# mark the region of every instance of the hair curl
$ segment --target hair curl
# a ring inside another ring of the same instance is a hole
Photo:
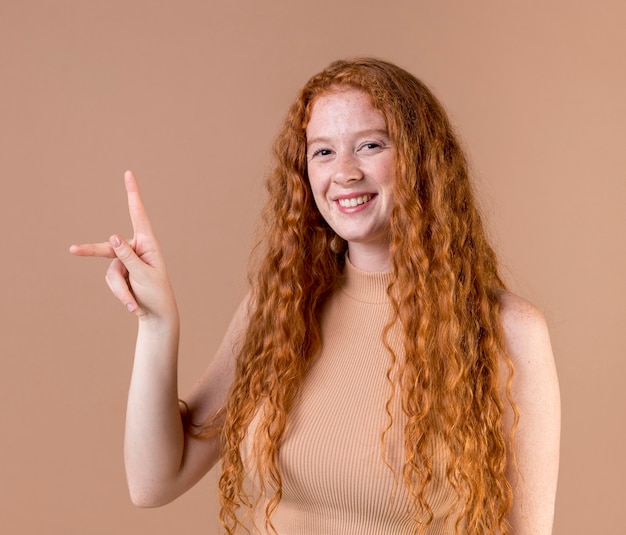
[[[505,476],[509,438],[502,429],[504,404],[499,391],[498,372],[502,358],[510,370],[506,396],[517,413],[509,392],[513,366],[505,351],[499,319],[499,295],[505,287],[498,273],[496,257],[485,235],[469,181],[466,158],[441,104],[424,84],[403,69],[382,60],[364,58],[351,61],[336,61],[307,83],[290,109],[274,145],[274,167],[267,180],[269,199],[265,211],[266,234],[264,256],[252,278],[252,293],[248,328],[238,357],[236,377],[227,403],[223,437],[222,473],[219,485],[222,523],[229,534],[240,525],[238,507],[254,508],[244,489],[245,468],[240,449],[254,417],[258,419],[252,452],[262,487],[273,489],[265,511],[266,528],[272,530],[271,517],[281,498],[282,482],[276,461],[288,414],[309,365],[320,346],[320,310],[341,276],[347,244],[333,233],[316,208],[307,175],[305,130],[315,98],[338,88],[355,88],[368,94],[374,107],[383,113],[395,151],[394,207],[390,223],[391,282],[388,291],[395,315],[382,334],[385,341],[392,324],[401,323],[405,350],[401,359],[387,346],[401,370],[395,380],[389,379],[392,389],[401,389],[402,408],[406,415],[403,479],[416,505],[417,533],[423,533],[433,516],[424,494],[433,473],[429,453],[435,439],[442,440],[448,451],[447,478],[458,494],[460,514],[455,531],[471,534],[509,533],[505,517],[512,504],[512,489]]]

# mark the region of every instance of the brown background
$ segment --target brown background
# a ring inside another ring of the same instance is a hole
[[[208,362],[245,287],[246,263],[262,198],[261,180],[268,163],[270,142],[296,91],[310,75],[338,57],[374,55],[395,61],[426,80],[445,103],[470,152],[479,194],[512,288],[535,302],[548,317],[561,381],[563,408],[562,456],[555,535],[624,533],[624,386],[626,149],[626,19],[623,1],[452,2],[448,1],[178,1],[0,1],[0,227],[2,232],[0,405],[1,409],[0,520],[5,534],[216,533],[215,472],[175,503],[159,510],[138,510],[129,504],[122,466],[122,438],[126,390],[130,372],[135,323],[104,286],[105,261],[69,257],[68,244],[107,238],[112,232],[130,233],[121,174],[128,167],[135,171],[165,251],[181,309],[183,332],[180,386],[185,392]]]

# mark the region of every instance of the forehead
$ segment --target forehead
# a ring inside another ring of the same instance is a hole
[[[366,129],[386,130],[386,121],[384,115],[373,106],[370,96],[362,90],[350,88],[341,88],[329,91],[318,96],[313,100],[310,110],[309,119],[306,127],[307,137],[325,130],[331,130],[335,132],[350,131]]]

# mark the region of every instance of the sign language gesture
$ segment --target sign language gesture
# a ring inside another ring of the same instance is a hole
[[[167,273],[158,241],[154,235],[150,222],[142,201],[136,179],[131,171],[126,171],[124,177],[129,211],[134,233],[133,239],[127,241],[118,234],[112,235],[108,242],[74,245],[70,246],[70,253],[79,256],[87,256],[104,257],[113,259],[106,273],[106,281],[111,291],[129,311],[134,312],[142,321],[147,319],[170,322],[179,320],[174,296]]]
[[[179,325],[178,311],[158,242],[154,235],[133,174],[128,170],[124,176],[129,211],[134,233],[133,239],[127,240],[117,234],[112,235],[108,242],[73,245],[69,249],[73,255],[102,257],[113,259],[106,273],[106,281],[113,294],[140,319],[126,417],[125,446],[125,464],[131,498],[137,505],[154,505],[166,503],[182,492],[202,475],[197,462],[192,462],[189,468],[182,470],[185,448],[184,431],[180,414],[177,387],[177,368]]]

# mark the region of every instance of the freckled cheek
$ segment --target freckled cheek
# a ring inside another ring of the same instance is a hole
[[[321,201],[325,198],[328,187],[328,182],[321,179],[315,175],[309,174],[309,184],[315,200],[316,202]]]

